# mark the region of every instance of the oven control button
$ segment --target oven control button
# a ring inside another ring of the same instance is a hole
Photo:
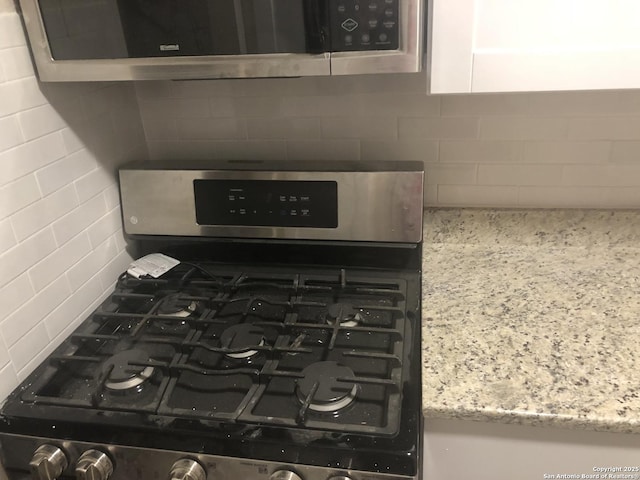
[[[59,448],[53,445],[45,444],[39,447],[35,452],[29,464],[32,474],[33,480],[56,480],[68,466],[68,460],[64,452]]]
[[[206,480],[206,473],[203,467],[196,461],[189,459],[181,459],[174,463],[170,472],[169,480]]]
[[[110,458],[105,453],[92,449],[86,451],[81,455],[76,464],[75,473],[77,480],[108,480],[113,472],[114,467]]]
[[[280,470],[275,472],[270,476],[270,480],[302,480],[302,478],[297,474],[291,471],[287,470]]]

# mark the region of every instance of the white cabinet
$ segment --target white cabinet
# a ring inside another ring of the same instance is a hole
[[[425,423],[424,454],[424,469],[423,480],[461,480],[465,479],[482,480],[604,479],[640,479],[640,434],[609,433],[584,430],[567,430],[560,428],[527,426],[426,418]]]
[[[640,1],[636,0],[509,0],[431,0],[431,93],[487,92],[640,88]]]

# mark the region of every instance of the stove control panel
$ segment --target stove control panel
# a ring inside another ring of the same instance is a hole
[[[334,468],[330,467],[292,464],[204,454],[114,445],[96,445],[91,443],[0,433],[0,444],[3,450],[3,466],[18,478],[23,478],[25,471],[35,468],[45,476],[32,475],[35,480],[45,479],[49,480],[75,478],[79,480],[232,480],[240,479],[263,480],[418,480],[417,476],[408,476]]]
[[[330,181],[241,180],[205,180],[194,180],[196,220],[199,225],[218,225],[333,228],[338,227],[337,183]]]

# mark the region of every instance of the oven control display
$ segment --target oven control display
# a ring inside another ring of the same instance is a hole
[[[196,219],[199,225],[221,225],[289,227],[336,228],[338,224],[337,201],[337,183],[333,181],[290,181],[268,180],[194,180]]]

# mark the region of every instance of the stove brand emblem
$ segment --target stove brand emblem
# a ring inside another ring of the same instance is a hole
[[[178,51],[181,49],[180,48],[179,44],[161,44],[159,47],[160,51]]]

